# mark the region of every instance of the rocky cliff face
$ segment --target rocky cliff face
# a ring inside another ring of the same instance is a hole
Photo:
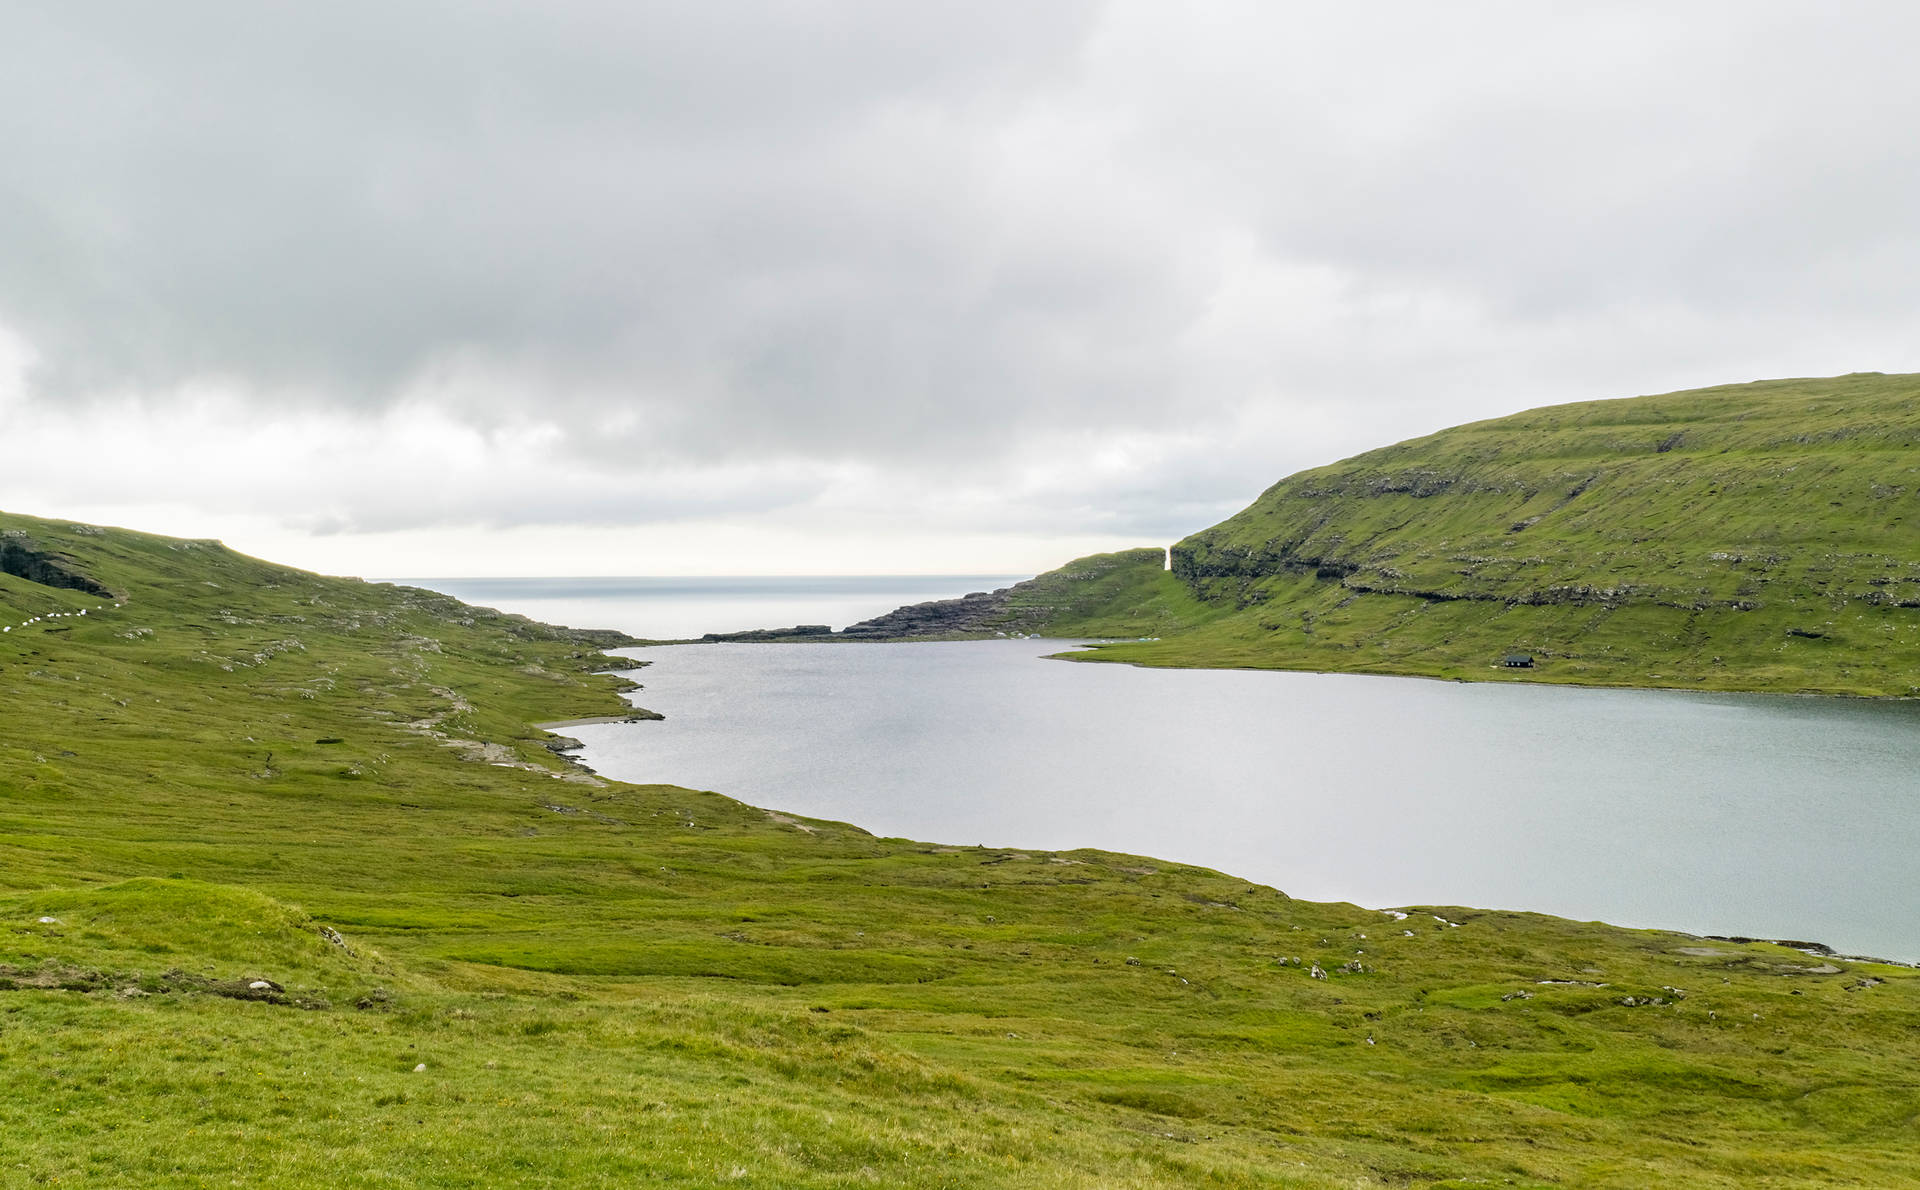
[[[705,634],[702,642],[880,641],[990,635],[1008,629],[1014,618],[1010,604],[1013,593],[1020,588],[1004,588],[991,592],[975,592],[960,597],[905,606],[835,632],[827,625],[800,625],[795,627]]]
[[[902,607],[884,615],[847,627],[839,635],[845,638],[871,640],[980,634],[994,631],[1007,614],[1011,588],[1003,588],[993,592],[974,592],[958,598],[932,601]]]
[[[30,539],[23,536],[10,535],[0,539],[0,572],[45,586],[79,591],[102,598],[112,598],[112,591],[80,572],[72,561],[52,553],[34,548]]]
[[[790,628],[749,630],[729,633],[707,633],[701,638],[704,643],[729,642],[764,642],[814,638],[830,636],[832,631],[829,625],[797,625]]]

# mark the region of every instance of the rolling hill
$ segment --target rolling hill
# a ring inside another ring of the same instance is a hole
[[[1450,429],[1284,478],[1238,515],[1174,544],[1168,573],[1156,549],[1082,560],[1008,593],[1002,617],[985,627],[1073,635],[1162,636],[1102,646],[1094,657],[1151,664],[1273,667],[1618,685],[1905,696],[1920,692],[1920,376],[1867,374],[1828,379],[1770,381],[1627,399],[1560,405]],[[1530,656],[1532,669],[1506,669],[1508,654]]]
[[[552,628],[409,588],[323,577],[247,558],[219,545],[0,514],[0,1031],[0,1184],[121,1187],[272,1186],[1218,1187],[1737,1187],[1920,1184],[1920,971],[1790,948],[1440,905],[1379,910],[1308,902],[1216,872],[1108,852],[937,846],[766,812],[709,792],[606,781],[556,755],[538,721],[628,712],[609,635]],[[1082,589],[1158,617],[1124,558],[1027,591],[1030,608]]]

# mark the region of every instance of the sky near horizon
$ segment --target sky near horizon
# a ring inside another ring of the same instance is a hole
[[[1397,3],[1339,6],[1260,3],[520,2],[282,4],[71,0],[10,11],[0,71],[0,509],[206,538],[299,566],[366,575],[1033,573],[1089,551],[1169,542],[1231,514],[1284,474],[1450,425],[1546,404],[1781,376],[1920,371],[1919,7],[1896,3]]]

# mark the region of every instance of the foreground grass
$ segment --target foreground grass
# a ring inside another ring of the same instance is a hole
[[[1393,913],[1297,901],[1218,873],[1098,852],[1016,852],[878,839],[843,823],[785,821],[712,793],[604,782],[568,767],[529,723],[622,710],[592,639],[463,608],[438,596],[275,569],[212,546],[0,517],[0,523],[112,588],[114,600],[0,577],[0,624],[86,607],[0,636],[0,1150],[0,1183],[40,1184],[982,1186],[1767,1186],[1920,1184],[1920,972],[1787,950],[1440,906]]]

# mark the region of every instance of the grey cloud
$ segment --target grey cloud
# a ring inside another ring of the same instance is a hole
[[[1920,200],[1920,81],[1903,60],[1920,23],[1903,4],[1850,5],[1846,20],[1799,4],[1407,5],[1312,9],[1257,4],[616,3],[74,3],[12,15],[0,51],[0,319],[35,347],[34,400],[70,407],[206,381],[249,394],[257,417],[329,407],[355,417],[410,400],[435,403],[484,428],[548,419],[565,433],[563,456],[606,480],[488,491],[382,490],[313,516],[357,529],[449,521],[610,523],[794,507],[830,490],[821,470],[846,461],[957,489],[1049,434],[1217,432],[1230,440],[1168,453],[1158,472],[1122,479],[1092,473],[977,515],[980,526],[1041,523],[1168,535],[1248,499],[1283,471],[1452,422],[1537,404],[1797,370],[1910,367]],[[674,472],[759,467],[760,480],[683,496],[620,481],[621,470]],[[1239,275],[1281,279],[1238,292]]]
[[[6,160],[0,180],[0,311],[42,350],[41,390],[69,397],[120,386],[161,387],[199,376],[234,376],[263,390],[372,404],[394,398],[421,369],[452,352],[533,373],[546,389],[537,399],[660,406],[671,427],[676,409],[698,405],[688,436],[725,418],[749,441],[763,423],[885,440],[919,432],[930,397],[955,398],[968,383],[1004,403],[1020,397],[1020,344],[995,341],[1007,322],[992,277],[971,281],[993,217],[962,197],[974,125],[1043,86],[1085,23],[1079,7],[988,4],[937,12],[875,2],[783,8],[676,5],[398,6],[78,5],[52,10],[22,31],[0,73]],[[1013,267],[1065,285],[1080,273],[1041,254]],[[938,143],[914,144],[916,112],[933,118]]]
[[[1802,4],[1691,3],[1587,7],[1452,5],[1399,10],[1392,25],[1361,19],[1303,26],[1270,46],[1269,70],[1236,70],[1228,97],[1185,90],[1186,102],[1158,110],[1180,121],[1159,134],[1190,167],[1208,174],[1281,256],[1327,261],[1383,285],[1416,280],[1455,286],[1515,321],[1595,315],[1624,302],[1675,301],[1730,312],[1798,306],[1834,312],[1878,308],[1911,295],[1893,280],[1917,257],[1909,216],[1920,193],[1920,149],[1899,132],[1920,119],[1920,80],[1903,64],[1920,28],[1910,5],[1851,6],[1846,17]],[[1257,142],[1287,145],[1286,153],[1235,152]]]

